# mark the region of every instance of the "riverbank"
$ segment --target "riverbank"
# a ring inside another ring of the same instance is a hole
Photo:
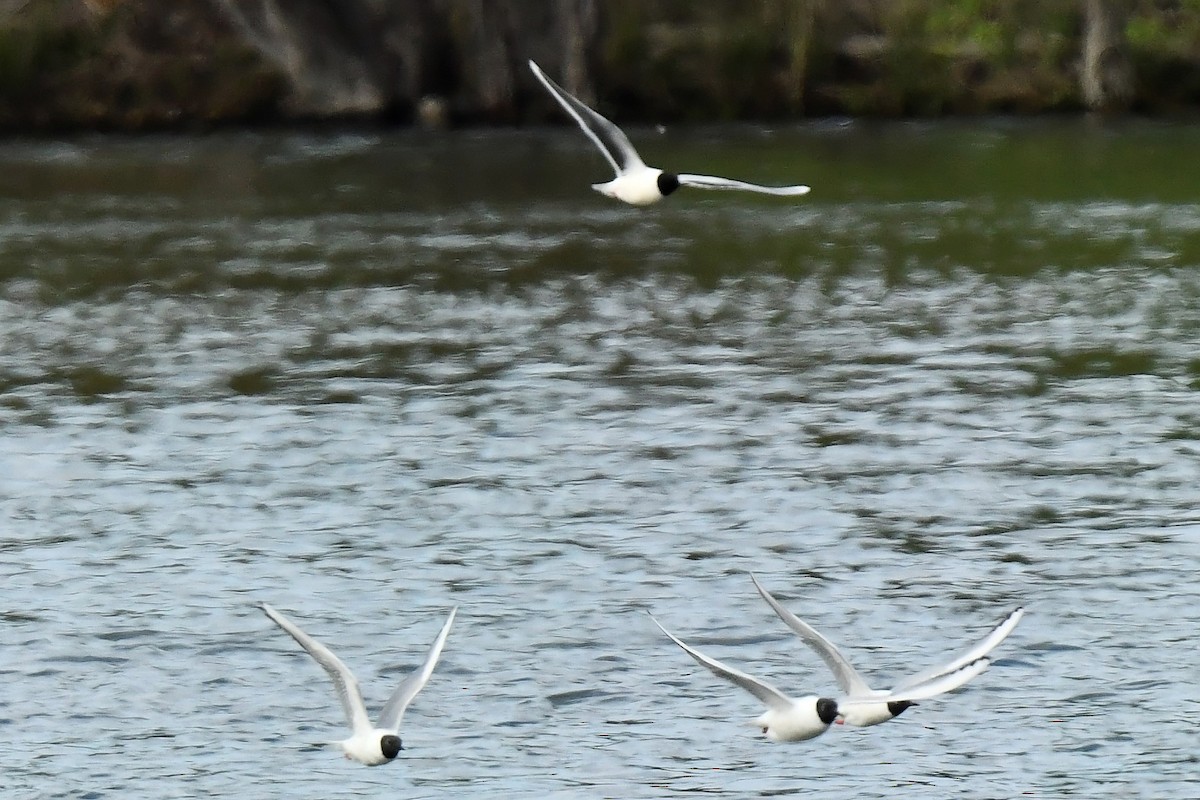
[[[889,117],[1084,111],[1089,108],[1157,115],[1192,114],[1200,105],[1200,6],[1194,3],[1074,1],[1033,4],[967,2],[853,2],[830,4],[807,0],[752,5],[728,0],[706,3],[570,0],[533,14],[515,0],[472,3],[465,0],[175,0],[0,0],[0,131],[24,133],[82,130],[148,130],[324,120],[361,120],[391,124],[506,124],[557,118],[557,110],[528,76],[524,60],[533,57],[586,99],[602,98],[604,110],[624,120],[653,122],[792,119],[836,115]]]

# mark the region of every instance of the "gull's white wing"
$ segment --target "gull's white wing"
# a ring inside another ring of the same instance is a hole
[[[532,71],[559,103],[575,120],[584,132],[600,150],[612,166],[618,177],[633,169],[646,167],[624,133],[613,123],[597,113],[566,91],[547,76],[534,61],[530,60],[529,65]]]
[[[900,691],[944,674],[952,672],[987,655],[1005,639],[1013,631],[1024,615],[1024,608],[1018,607],[1003,620],[983,639],[963,652],[948,663],[928,668],[905,679],[898,684],[893,691]]]
[[[730,179],[712,176],[688,174],[678,174],[679,185],[708,189],[721,190],[743,190],[779,196],[801,196],[810,192],[810,187],[806,185],[799,185],[776,187],[766,186]]]
[[[838,705],[875,704],[883,702],[906,701],[912,702],[929,699],[956,689],[968,682],[988,668],[990,659],[980,658],[956,670],[908,687],[881,695],[877,693],[866,696],[850,696],[838,699]]]
[[[395,731],[399,729],[401,719],[407,707],[414,697],[427,683],[437,663],[457,613],[457,607],[454,607],[427,654],[424,663],[404,679],[385,704],[379,720],[379,728]]]
[[[845,695],[866,697],[873,691],[840,652],[835,645],[813,628],[798,618],[783,606],[758,582],[755,576],[751,574],[751,579],[762,597],[783,621],[817,653],[833,672],[836,681]]]
[[[366,712],[357,680],[351,671],[327,648],[308,635],[293,623],[266,603],[262,603],[260,607],[271,619],[298,642],[308,653],[330,676],[341,702],[348,722],[355,735],[372,729]]]
[[[668,631],[655,619],[651,616],[656,625],[676,644],[700,664],[718,676],[739,686],[752,694],[771,709],[788,709],[793,705],[792,700],[772,686],[714,659],[687,645]]]

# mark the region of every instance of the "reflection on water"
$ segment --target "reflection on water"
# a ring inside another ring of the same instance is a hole
[[[700,792],[737,796],[824,791],[851,797],[937,796],[1186,796],[1191,776],[1198,525],[1199,211],[1176,166],[1196,144],[1190,130],[1149,126],[1120,131],[1000,125],[706,132],[634,137],[690,169],[763,180],[792,175],[816,187],[802,203],[685,192],[648,211],[613,206],[586,188],[605,168],[571,130],[428,138],[404,136],[235,136],[8,145],[1,154],[8,189],[0,199],[0,519],[0,727],[9,741],[0,764],[11,797],[367,794],[640,797]],[[808,744],[770,747],[740,722],[757,714],[753,699],[698,670],[648,623],[646,609],[697,644],[795,693],[833,689],[824,667],[781,626],[749,585],[750,570],[883,682],[976,636],[1018,602],[1031,610],[990,671],[963,692],[866,732],[838,729]],[[450,604],[463,607],[435,678],[409,711],[401,764],[365,771],[309,746],[340,736],[340,714],[324,676],[252,607],[260,599],[292,612],[359,671],[371,709],[420,657]]]

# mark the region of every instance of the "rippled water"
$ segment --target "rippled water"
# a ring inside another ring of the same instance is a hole
[[[0,421],[0,785],[6,797],[647,797],[817,794],[836,797],[1186,797],[1195,787],[1200,451],[1200,209],[1194,183],[1195,128],[995,124],[638,133],[648,157],[757,180],[802,178],[815,188],[802,203],[685,191],[652,210],[619,208],[587,189],[605,167],[573,130],[451,136],[296,135],[15,143],[0,147]],[[834,690],[826,671],[754,594],[751,570],[882,684],[975,638],[1018,603],[1030,611],[988,672],[956,696],[927,703],[884,726],[773,746],[746,724],[757,701],[699,669],[652,626],[647,610],[695,645],[797,693]],[[461,610],[439,670],[405,717],[405,754],[392,766],[369,770],[313,746],[342,735],[340,714],[324,674],[253,606],[265,600],[286,611],[356,668],[372,710],[423,654],[452,604]]]

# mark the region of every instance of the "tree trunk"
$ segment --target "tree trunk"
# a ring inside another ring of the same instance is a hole
[[[586,103],[594,105],[596,98],[590,65],[590,56],[595,50],[599,29],[599,15],[595,0],[561,0],[558,17],[564,27],[562,73],[566,86]]]
[[[1132,68],[1126,55],[1123,29],[1128,12],[1123,0],[1084,0],[1084,45],[1081,75],[1081,92],[1085,106],[1093,111],[1112,112],[1127,110],[1133,98],[1133,83]]]
[[[782,74],[782,87],[790,113],[803,114],[809,57],[814,38],[817,13],[824,0],[789,0],[767,4],[768,13],[766,24],[775,26],[784,36],[788,63]]]
[[[292,113],[303,116],[338,116],[350,114],[374,114],[383,110],[390,99],[381,87],[369,58],[363,54],[365,45],[347,25],[346,12],[319,0],[216,0],[217,5],[251,45],[283,74],[289,87],[288,107]]]

